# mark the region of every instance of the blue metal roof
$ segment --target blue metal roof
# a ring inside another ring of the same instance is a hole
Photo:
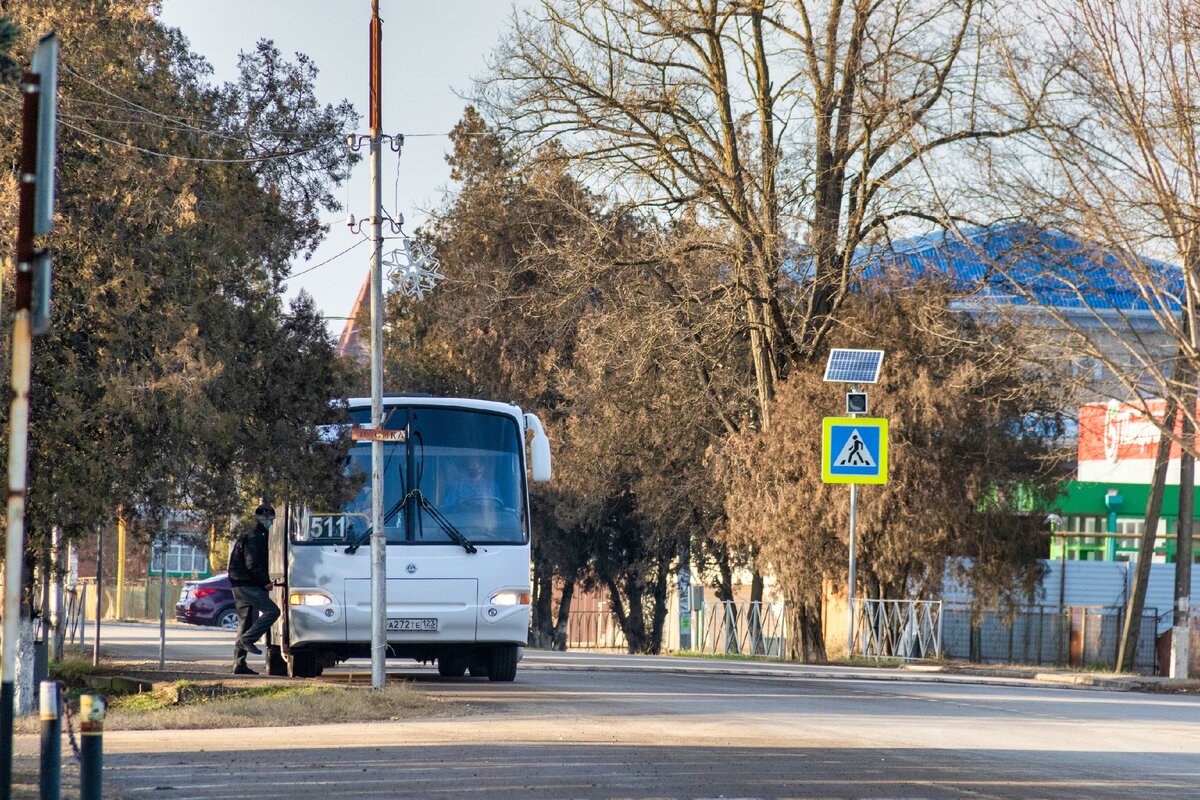
[[[1038,228],[1024,223],[1012,223],[923,235],[857,251],[852,263],[860,270],[859,281],[898,280],[910,282],[928,278],[943,283],[954,291],[972,294],[978,299],[997,303],[1046,305],[1059,308],[1117,309],[1125,311],[1150,309],[1145,288],[1147,276],[1162,276],[1153,282],[1160,297],[1151,299],[1155,308],[1179,308],[1183,287],[1181,272],[1177,266],[1142,257],[1132,274],[1128,262],[1117,253],[1094,243],[1084,242],[1060,232]]]

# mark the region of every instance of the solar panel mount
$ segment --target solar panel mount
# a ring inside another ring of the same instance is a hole
[[[848,349],[832,349],[829,355],[824,376],[824,382],[837,382],[857,384],[873,384],[878,382],[884,351],[880,350]]]

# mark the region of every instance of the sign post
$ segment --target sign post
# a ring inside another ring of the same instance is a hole
[[[887,480],[888,448],[888,423],[886,419],[874,418],[825,418],[823,422],[822,475],[824,483],[845,483],[850,485],[848,601],[848,656],[853,654],[854,632],[854,592],[856,585],[856,513],[858,484],[885,484]]]
[[[822,430],[822,478],[825,483],[845,483],[850,485],[847,604],[847,657],[853,656],[855,624],[854,599],[856,584],[856,532],[857,484],[883,484],[887,483],[888,443],[888,421],[880,418],[859,418],[859,414],[868,413],[868,398],[866,392],[859,391],[858,383],[877,383],[884,353],[880,350],[835,349],[830,352],[823,381],[853,384],[845,399],[848,418],[824,418]]]

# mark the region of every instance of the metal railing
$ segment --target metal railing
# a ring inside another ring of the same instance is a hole
[[[855,599],[854,604],[855,617],[854,638],[850,650],[850,654],[871,658],[887,658],[909,660],[941,658],[942,652],[942,601],[918,600],[889,600]]]
[[[968,603],[948,603],[944,612],[944,649],[946,657],[981,663],[999,663],[1115,669],[1125,611],[1124,607],[1084,606],[1026,606],[1005,617],[991,612],[973,619]],[[1157,665],[1155,641],[1157,631],[1163,627],[1156,608],[1145,608],[1132,668],[1137,672],[1154,673]]]
[[[783,603],[715,601],[696,608],[692,613],[693,647],[699,652],[721,654],[758,655],[782,658],[786,656],[786,623]]]

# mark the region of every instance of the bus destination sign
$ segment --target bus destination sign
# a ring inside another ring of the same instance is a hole
[[[406,441],[406,429],[393,430],[389,429],[380,429],[355,426],[351,431],[351,439],[354,441],[377,441],[384,442],[401,443]]]

